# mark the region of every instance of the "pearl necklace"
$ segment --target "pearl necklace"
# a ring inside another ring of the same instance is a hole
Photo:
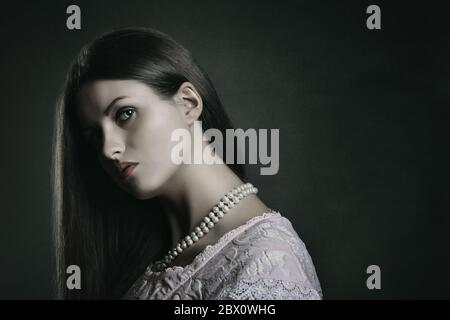
[[[228,211],[236,205],[245,197],[251,194],[257,194],[258,189],[250,183],[247,183],[234,188],[223,197],[220,200],[212,209],[199,225],[188,235],[182,240],[161,259],[154,264],[155,271],[161,271],[167,267],[173,260],[187,248],[195,244],[201,238],[211,230]]]

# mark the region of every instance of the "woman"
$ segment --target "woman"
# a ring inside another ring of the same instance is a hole
[[[53,172],[58,294],[60,298],[80,299],[111,298],[149,299],[321,299],[321,290],[312,262],[304,245],[287,219],[269,208],[256,196],[257,189],[244,181],[243,166],[220,163],[220,155],[210,153],[216,164],[177,164],[172,160],[175,143],[172,139],[173,132],[182,128],[191,133],[200,122],[203,130],[214,128],[225,134],[225,130],[232,127],[210,80],[194,61],[188,51],[166,35],[151,29],[127,28],[102,35],[83,49],[71,65],[56,111]],[[81,268],[81,290],[69,290],[66,286],[66,269],[71,264]],[[209,149],[209,142],[203,142],[204,151]]]

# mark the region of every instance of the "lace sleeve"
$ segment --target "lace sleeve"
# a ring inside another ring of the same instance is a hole
[[[235,250],[231,256],[235,267],[228,278],[217,299],[258,300],[285,300],[322,299],[321,287],[311,258],[303,242],[287,220],[282,220],[275,223],[262,223],[251,231],[234,240]]]

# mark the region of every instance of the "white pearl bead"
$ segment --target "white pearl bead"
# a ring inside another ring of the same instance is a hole
[[[221,198],[217,205],[216,204],[199,225],[194,228],[193,232],[178,243],[174,249],[169,250],[167,254],[159,261],[154,265],[162,269],[165,267],[188,247],[192,245],[210,231],[228,211],[238,204],[243,198],[251,194],[256,194],[259,190],[250,183],[246,183],[234,188]]]

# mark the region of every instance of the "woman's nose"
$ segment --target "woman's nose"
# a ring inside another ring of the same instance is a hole
[[[103,149],[103,154],[107,159],[111,159],[112,160],[116,159],[118,154],[122,154],[124,152],[125,146],[122,138],[119,132],[115,132],[112,130],[107,131],[109,132],[105,132],[104,138]]]

